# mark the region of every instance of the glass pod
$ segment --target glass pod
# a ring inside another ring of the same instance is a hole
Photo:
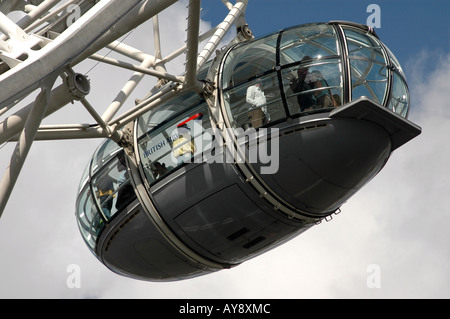
[[[224,51],[218,67],[207,65],[199,73],[199,80],[214,77],[216,89],[211,97],[187,91],[161,104],[137,119],[134,125],[133,151],[126,152],[111,141],[105,141],[94,154],[82,179],[77,199],[76,214],[81,233],[92,252],[111,270],[123,275],[145,280],[164,281],[189,278],[236,266],[295,237],[340,209],[341,205],[382,169],[393,151],[420,133],[420,128],[407,120],[409,105],[409,92],[403,72],[397,60],[369,27],[345,22],[332,22],[297,26],[261,38],[237,44]]]

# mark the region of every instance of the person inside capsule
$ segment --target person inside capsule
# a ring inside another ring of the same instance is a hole
[[[123,210],[134,198],[135,193],[132,185],[131,184],[129,174],[126,165],[124,155],[123,153],[118,156],[118,162],[117,166],[118,174],[119,175],[117,181],[118,186],[117,195],[116,207],[117,211]]]
[[[337,102],[335,101],[328,84],[319,70],[313,70],[309,75],[309,79],[307,79],[311,84],[312,87],[317,90],[314,94],[315,99],[317,103],[317,108],[324,108],[333,107],[337,106]]]
[[[333,95],[331,91],[330,86],[319,69],[310,70],[311,67],[307,66],[303,66],[297,70],[297,77],[293,77],[290,81],[290,88],[297,96],[298,105],[300,109],[300,112],[310,111],[312,110],[340,106],[340,96],[337,94]],[[302,64],[313,60],[310,56],[306,56],[301,60]]]
[[[293,78],[290,83],[290,86],[293,92],[297,94],[297,99],[300,110],[302,112],[309,110],[312,110],[316,108],[317,102],[313,92],[310,92],[313,88],[312,84],[309,77],[308,78],[309,72],[309,68],[303,67],[297,70],[297,78]],[[302,61],[302,63],[306,59],[310,60],[312,58],[306,57]]]
[[[167,168],[165,163],[161,163],[157,161],[158,162],[151,163],[151,168],[152,172],[154,175],[155,179],[161,177],[168,172],[169,172],[169,169]],[[169,168],[172,169],[172,167]]]
[[[250,122],[252,127],[256,128],[261,126],[265,124],[271,120],[268,113],[266,104],[267,102],[265,94],[261,87],[262,86],[260,77],[259,79],[258,77],[254,84],[248,87],[246,94],[246,102],[250,104],[248,115],[249,122]]]
[[[114,190],[113,179],[108,176],[104,176],[104,177],[99,179],[97,186],[98,190],[97,191],[97,195],[99,199],[100,203],[100,205],[104,214],[107,218],[111,218],[111,211],[113,203]]]

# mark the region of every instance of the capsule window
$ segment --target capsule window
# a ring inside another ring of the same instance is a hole
[[[308,62],[283,70],[282,74],[283,80],[283,86],[287,100],[289,110],[291,114],[297,114],[301,112],[310,112],[338,106],[342,104],[343,85],[342,76],[342,65],[339,59],[322,61]]]
[[[91,170],[90,175],[93,176],[100,169],[120,151],[121,149],[118,144],[113,141],[114,140],[107,139],[105,142],[100,145],[94,154],[91,166]]]
[[[124,161],[124,154],[121,153],[105,165],[92,179],[92,188],[98,204],[107,220],[111,219],[115,214],[125,208],[127,204],[133,200],[135,196],[130,180],[126,165]]]
[[[170,120],[171,118],[184,111],[200,103],[202,103],[202,99],[196,93],[190,92],[174,98],[170,100],[170,103],[166,103],[161,106],[154,109],[146,113],[139,118],[137,130],[137,134],[139,137],[144,135],[151,130]]]
[[[279,85],[278,78],[276,73],[271,73],[264,76],[258,77],[234,87],[230,87],[224,94],[224,100],[228,114],[232,127],[246,129],[250,127],[257,128],[282,118],[286,117],[281,96],[279,92]]]
[[[203,151],[211,145],[212,137],[210,130],[211,126],[210,117],[206,105],[202,104],[201,106],[192,108],[190,111],[181,113],[174,116],[168,120],[153,128],[138,139],[140,160],[146,179],[150,185],[156,181],[164,177],[176,168],[185,163],[195,162],[196,156],[201,159]]]
[[[301,61],[306,58],[311,59],[320,59],[326,57],[338,55],[338,44],[336,35],[334,29],[331,25],[320,24],[320,25],[312,24],[287,30],[283,33],[280,45],[280,54],[281,64],[284,65]]]
[[[276,34],[265,38],[240,45],[232,49],[229,53],[225,61],[223,69],[222,85],[222,89],[225,90],[229,88],[244,85],[250,81],[267,73],[275,70],[276,64],[276,47],[278,35]]]
[[[383,52],[381,44],[375,37],[356,29],[344,28],[344,32],[347,40],[348,54],[351,76],[351,92],[352,100],[365,96],[381,104],[384,104],[385,99],[388,88],[388,72],[387,68],[388,62],[386,57]]]
[[[222,80],[223,92],[223,99],[228,115],[232,127],[245,129],[249,127],[257,128],[282,118],[286,117],[281,96],[279,90],[279,84],[277,75],[276,60],[276,53],[278,34],[274,34],[263,39],[245,43],[232,49],[228,54],[224,63]]]
[[[105,226],[104,222],[98,211],[88,185],[86,185],[79,195],[77,201],[77,219],[79,228],[82,235],[85,241],[91,249],[95,248],[96,241],[98,236],[101,232]]]
[[[388,108],[394,112],[406,118],[408,113],[409,103],[409,93],[408,88],[406,83],[403,79],[398,73],[394,72],[392,89],[390,98]]]

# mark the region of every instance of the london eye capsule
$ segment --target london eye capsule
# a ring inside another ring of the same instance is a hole
[[[198,73],[199,79],[215,83],[209,93],[184,92],[156,106],[133,123],[131,146],[124,148],[108,139],[95,152],[82,178],[76,206],[76,215],[82,236],[93,253],[111,270],[122,275],[144,280],[167,281],[194,277],[237,265],[293,238],[333,213],[382,169],[393,151],[419,134],[420,128],[407,120],[409,108],[409,92],[401,66],[390,51],[369,27],[346,22],[331,22],[296,26],[267,36],[233,45]]]

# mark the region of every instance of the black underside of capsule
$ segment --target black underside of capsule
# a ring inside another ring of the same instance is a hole
[[[129,206],[129,212],[111,224],[107,235],[101,240],[99,252],[104,263],[113,270],[125,275],[148,280],[175,280],[193,277],[236,265],[277,246],[311,227],[313,223],[286,215],[278,210],[251,186],[237,164],[191,163],[151,187],[152,200],[159,216],[174,236],[187,246],[179,247],[158,228],[155,216],[135,203]],[[333,212],[381,170],[391,153],[393,136],[398,134],[414,136],[415,126],[401,118],[385,113],[378,114],[381,106],[371,105],[372,116],[368,116],[367,108],[370,101],[363,99],[353,105],[353,111],[331,117],[317,114],[307,120],[303,117],[279,125],[280,162],[278,173],[259,176],[266,189],[283,200],[285,204],[306,217],[319,219]],[[196,261],[191,251],[214,263],[215,267]],[[259,170],[258,164],[253,164],[255,170]]]

